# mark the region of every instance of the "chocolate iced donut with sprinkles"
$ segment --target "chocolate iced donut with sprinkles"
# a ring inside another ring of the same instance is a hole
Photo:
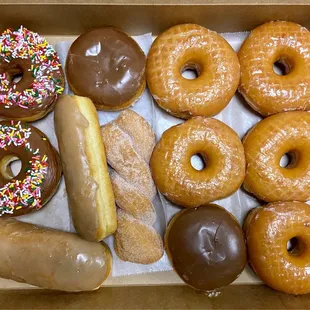
[[[48,139],[42,132],[33,126],[19,121],[0,121],[0,216],[19,216],[42,208],[46,203],[55,193],[61,178],[62,173],[59,156],[57,152]],[[21,160],[21,170],[15,177],[10,165],[12,161]]]
[[[59,59],[53,47],[43,38],[38,34],[27,29],[22,26],[16,30],[10,28],[4,31],[0,36],[0,117],[8,119],[20,120],[29,122],[42,118],[52,110],[57,99],[62,94],[64,87],[64,76]]]

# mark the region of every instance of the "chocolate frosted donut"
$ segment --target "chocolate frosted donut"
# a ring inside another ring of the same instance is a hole
[[[11,28],[4,31],[0,36],[0,114],[1,118],[20,120],[29,122],[42,118],[48,113],[53,110],[55,103],[63,91],[64,83],[64,75],[56,52],[52,46],[40,35],[22,26],[15,30]],[[18,76],[22,79],[17,81]]]
[[[73,43],[69,51],[66,64],[66,73],[69,85],[75,94],[88,97],[93,101],[97,109],[102,110],[110,111],[123,109],[135,103],[142,94],[145,87],[145,65],[146,59],[144,54],[140,47],[133,39],[123,32],[117,29],[110,27],[102,27],[87,32],[78,37]]]
[[[61,168],[59,155],[46,136],[37,128],[26,123],[10,121],[0,121],[0,216],[19,216],[42,208],[55,193],[61,178],[62,169]],[[15,177],[11,169],[10,163],[16,160],[21,160],[21,170]]]
[[[175,270],[185,283],[194,288],[200,291],[214,291],[230,284],[240,275],[244,268],[246,263],[246,248],[245,241],[242,230],[235,218],[229,212],[215,204],[211,204],[205,206],[193,209],[187,209],[177,214],[171,221],[168,227],[165,237],[166,250]]]

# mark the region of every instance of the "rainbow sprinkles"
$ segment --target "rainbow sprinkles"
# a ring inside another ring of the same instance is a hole
[[[14,59],[30,59],[31,65],[28,71],[31,71],[34,80],[29,87],[20,92],[16,90],[16,84],[12,84],[8,75],[6,72],[0,73],[0,102],[6,109],[17,105],[21,108],[26,109],[39,105],[47,98],[54,95],[54,101],[63,92],[62,81],[56,77],[60,75],[61,64],[54,48],[43,38],[36,33],[32,32],[22,26],[17,31],[10,28],[3,32],[0,37],[0,60],[10,63]]]
[[[18,210],[24,208],[34,208],[39,209],[42,207],[41,202],[41,185],[44,181],[45,175],[47,174],[48,164],[48,159],[46,155],[41,156],[38,149],[34,150],[31,147],[28,140],[31,135],[31,127],[22,126],[20,122],[15,123],[11,120],[11,125],[0,125],[0,148],[5,150],[8,146],[13,145],[16,147],[25,147],[27,151],[32,152],[32,157],[26,169],[26,176],[22,181],[13,179],[0,188],[0,216],[7,214],[13,214],[14,210]]]

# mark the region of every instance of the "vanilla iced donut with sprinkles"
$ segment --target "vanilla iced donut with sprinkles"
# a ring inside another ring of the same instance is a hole
[[[4,31],[0,36],[0,117],[2,118],[26,121],[33,121],[42,118],[54,108],[54,104],[63,91],[64,87],[64,76],[59,59],[54,49],[46,40],[36,33],[28,30],[22,26],[17,31],[10,28]]]
[[[25,214],[42,208],[47,201],[54,195],[56,191],[61,178],[62,173],[59,156],[57,152],[48,139],[40,130],[26,123],[13,121],[0,121],[0,216],[16,216]],[[21,171],[15,176],[11,168],[10,163],[16,160],[21,160]]]

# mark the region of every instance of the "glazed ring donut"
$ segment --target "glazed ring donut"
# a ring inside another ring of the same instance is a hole
[[[293,111],[280,113],[269,117],[263,120],[253,127],[243,141],[247,165],[247,169],[244,184],[245,189],[252,193],[260,199],[268,202],[279,201],[307,201],[310,197],[310,113],[306,112]],[[287,167],[281,167],[280,164],[281,157],[286,154],[292,159]]]
[[[54,104],[61,93],[63,92],[64,82],[63,72],[56,52],[51,45],[49,45],[45,39],[21,26],[18,30],[8,29],[1,34],[0,39],[0,116],[7,119],[27,121],[33,121],[42,118],[54,108]],[[20,82],[14,82],[14,77],[22,75]]]
[[[308,110],[310,107],[310,59],[309,55],[310,45],[310,32],[305,28],[295,23],[280,21],[275,22],[269,22],[254,29],[243,44],[238,54],[241,68],[241,79],[239,90],[252,108],[261,114],[265,116],[281,112],[293,110]],[[273,67],[274,63],[280,63],[285,66],[286,75],[280,75],[274,72]]]
[[[164,132],[160,140],[153,151],[150,162],[153,178],[158,188],[168,199],[177,204],[189,208],[196,207],[227,196],[231,194],[237,190],[243,182],[245,171],[245,160],[242,144],[237,134],[229,127],[220,121],[210,118],[196,117],[188,120],[184,123],[170,128]],[[205,164],[205,168],[199,171],[192,167],[191,162],[191,157],[198,153],[204,160]]]
[[[47,137],[38,129],[26,123],[10,121],[0,121],[0,216],[19,216],[42,208],[46,203],[55,193],[61,178],[61,174],[62,170],[58,153],[50,143]],[[9,165],[12,161],[21,160],[21,170],[15,177]]]
[[[310,265],[309,261],[310,253],[310,236],[309,232],[310,220],[310,206],[304,203],[298,202],[276,202],[252,210],[249,214],[245,222],[244,227],[247,243],[248,255],[248,262],[256,273],[266,284],[274,289],[290,294],[305,294],[310,293],[310,282],[309,271]],[[288,241],[291,241],[291,248],[287,249]]]
[[[237,55],[227,41],[215,32],[209,30],[201,26],[193,24],[185,24],[172,27],[157,37],[150,50],[147,60],[147,80],[148,86],[157,104],[171,114],[181,118],[187,119],[193,116],[212,116],[217,114],[226,107],[237,89],[239,82],[240,69]],[[188,69],[195,70],[198,76],[195,80],[189,80],[183,77],[182,72]]]

